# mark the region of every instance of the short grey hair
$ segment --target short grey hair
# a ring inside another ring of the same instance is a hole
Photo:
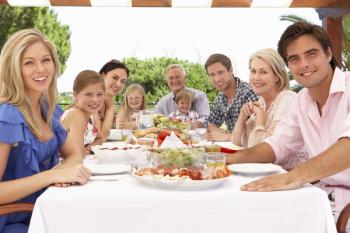
[[[166,75],[167,78],[168,73],[169,70],[176,68],[180,69],[184,76],[186,76],[186,72],[183,66],[184,65],[178,64],[170,64],[167,66]]]

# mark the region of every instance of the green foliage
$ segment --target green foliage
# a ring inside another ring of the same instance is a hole
[[[280,16],[280,20],[283,21],[288,21],[293,23],[300,22],[304,22],[311,23],[311,22],[300,16],[295,15],[291,14],[287,15],[284,15]]]
[[[170,92],[165,78],[166,68],[169,64],[182,64],[187,72],[187,82],[186,86],[193,88],[198,89],[206,93],[210,102],[212,102],[217,94],[212,85],[204,69],[203,65],[199,64],[192,63],[187,61],[180,60],[173,58],[169,58],[164,57],[160,58],[154,58],[142,60],[135,58],[127,58],[123,60],[128,66],[131,72],[129,77],[128,84],[137,83],[142,85],[145,89],[147,95],[147,99],[149,103],[156,102],[163,96]],[[117,97],[117,101],[122,101],[123,94]]]
[[[70,105],[73,103],[73,97],[71,92],[61,92],[63,93],[59,93],[59,95],[57,99],[57,103],[59,103],[62,108],[65,109]]]
[[[53,42],[56,46],[60,61],[62,65],[61,73],[65,68],[65,63],[69,56],[71,51],[70,37],[70,33],[69,26],[65,25],[61,25],[57,20],[57,15],[53,11],[46,7],[21,7],[1,6],[0,9],[0,50],[8,38],[15,32],[22,29],[31,28],[37,28],[47,36],[49,40]]]
[[[350,14],[349,14],[343,17],[343,68],[346,70],[350,70]]]

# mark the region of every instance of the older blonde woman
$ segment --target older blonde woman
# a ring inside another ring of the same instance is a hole
[[[256,102],[249,102],[242,106],[239,116],[232,133],[232,143],[246,147],[251,147],[261,142],[266,138],[273,134],[275,128],[283,116],[286,115],[292,102],[296,99],[297,94],[289,89],[289,82],[287,72],[283,60],[275,50],[271,49],[263,49],[252,54],[249,60],[250,78],[250,83],[254,92],[261,98]],[[294,166],[302,160],[306,160],[306,153],[301,152],[302,156],[295,157],[295,161],[289,161],[282,164],[284,168],[288,169]]]

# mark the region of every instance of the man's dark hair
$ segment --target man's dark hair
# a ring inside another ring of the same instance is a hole
[[[220,54],[212,54],[207,60],[205,63],[205,69],[208,74],[208,67],[213,64],[218,63],[222,64],[227,70],[228,72],[232,67],[231,61],[226,55]]]
[[[288,63],[286,51],[287,46],[295,40],[301,36],[306,35],[310,35],[314,37],[320,44],[325,53],[327,53],[328,48],[332,48],[327,32],[321,27],[317,25],[315,25],[305,22],[296,22],[288,27],[281,36],[281,37],[278,43],[278,51],[281,56],[286,64],[288,65]],[[331,65],[333,70],[338,66],[338,63],[334,57],[333,55],[332,58],[330,62]]]

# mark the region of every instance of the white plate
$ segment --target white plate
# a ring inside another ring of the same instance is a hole
[[[134,158],[136,154],[137,155],[144,155],[147,151],[143,146],[126,144],[123,142],[111,142],[107,143],[103,143],[102,145],[93,146],[92,149],[96,157],[101,164],[109,164],[113,163],[118,164],[128,164],[129,160]],[[122,149],[125,147],[129,148],[126,150]],[[113,150],[115,149],[114,148],[120,148],[118,149]]]
[[[111,141],[118,140],[122,140],[122,133],[120,129],[111,129],[110,131],[110,135],[106,138],[109,140],[113,140]]]
[[[244,163],[240,164],[234,164],[228,165],[228,167],[233,173],[237,173],[247,175],[268,175],[273,173],[280,172],[283,170],[280,166],[274,164],[268,163]]]
[[[226,181],[227,181],[228,177],[218,179],[208,180],[191,180],[187,179],[183,180],[171,180],[148,176],[139,176],[134,174],[133,177],[135,177],[140,182],[149,186],[163,189],[174,190],[203,190],[216,188],[221,185]]]
[[[92,175],[110,175],[117,174],[126,173],[130,171],[130,167],[129,165],[119,164],[85,164],[85,165],[92,173]]]

